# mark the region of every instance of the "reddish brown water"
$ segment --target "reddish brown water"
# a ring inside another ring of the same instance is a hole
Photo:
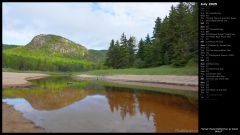
[[[187,98],[181,96],[177,96],[152,92],[148,92],[117,88],[106,87],[100,90],[82,89],[77,90],[67,89],[57,91],[55,90],[42,91],[26,92],[22,91],[22,95],[17,98],[6,98],[2,101],[14,106],[14,108],[22,112],[26,118],[30,119],[37,125],[44,128],[48,132],[197,132],[198,126],[198,110],[196,104],[192,104]]]

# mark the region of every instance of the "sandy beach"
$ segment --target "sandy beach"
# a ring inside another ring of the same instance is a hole
[[[20,73],[6,72],[2,72],[2,82],[3,86],[1,87],[5,88],[22,87],[31,86],[31,83],[28,81],[26,81],[32,79],[36,79],[43,78],[48,76],[47,74],[31,73]]]
[[[2,129],[3,127],[2,132],[25,132],[23,133],[29,132],[27,133],[34,132],[43,132],[45,131],[41,128],[34,125],[34,123],[27,119],[22,116],[22,113],[16,110],[11,106],[4,103],[2,103]],[[48,76],[47,74],[27,73],[17,73],[3,72],[2,85],[3,88],[16,87],[24,87],[29,86],[32,84],[26,80],[33,79],[34,79],[46,77]]]
[[[36,132],[43,132],[45,131],[41,128],[34,125],[34,123],[29,120],[28,120],[22,116],[22,113],[18,112],[20,111],[17,111],[11,106],[4,103],[2,105],[2,129],[3,127],[2,132],[7,133],[15,133],[13,132],[21,133],[25,132],[23,133],[29,132],[27,133]]]
[[[146,86],[158,87],[169,88],[177,89],[182,90],[186,90],[197,91],[198,89],[198,76],[186,76],[168,75],[119,75],[105,76],[101,76],[87,75],[81,74],[83,75],[77,75],[76,78],[79,79],[99,80],[106,81],[110,81],[125,84],[130,84]]]

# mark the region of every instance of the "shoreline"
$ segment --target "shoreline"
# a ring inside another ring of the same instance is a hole
[[[5,133],[40,133],[44,132],[44,129],[35,125],[33,122],[23,117],[23,114],[19,111],[15,110],[13,106],[7,104],[2,102],[2,132]]]
[[[33,85],[28,80],[44,78],[44,77],[48,77],[50,75],[45,74],[35,73],[22,73],[6,72],[1,72],[3,73],[2,76],[2,88],[8,88],[25,87]]]
[[[44,132],[44,129],[35,125],[33,122],[25,118],[21,112],[14,109],[14,107],[3,102],[2,103],[2,128],[2,132],[7,133],[17,132],[31,133],[35,133]],[[1,72],[3,73],[2,84],[2,88],[8,88],[25,87],[33,85],[28,80],[43,78],[48,76],[50,76],[46,74],[30,73],[21,73],[5,72]]]
[[[198,91],[198,76],[187,76],[167,75],[119,75],[105,76],[101,76],[87,75],[81,74],[83,75],[76,75],[75,78],[81,80],[95,80],[119,83],[124,84],[132,84],[142,86],[149,86],[165,88],[171,88],[181,90]]]

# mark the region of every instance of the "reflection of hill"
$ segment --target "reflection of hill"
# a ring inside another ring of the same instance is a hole
[[[134,116],[136,113],[138,111],[149,119],[152,117],[153,119],[156,132],[174,132],[186,130],[196,131],[198,128],[198,116],[197,107],[190,104],[187,98],[178,96],[162,94],[152,93],[148,93],[138,92],[140,93],[129,92],[126,90],[117,90],[117,88],[106,88],[106,93],[111,111],[120,111],[122,119],[124,119],[128,113],[130,116]]]
[[[70,105],[75,102],[79,101],[83,99],[87,96],[90,95],[94,95],[96,94],[101,95],[105,95],[105,91],[104,90],[88,89],[78,89],[72,88],[74,89],[67,88],[69,89],[54,90],[50,90],[50,89],[46,90],[42,90],[36,89],[32,90],[28,89],[16,90],[9,89],[11,90],[4,90],[3,95],[6,98],[23,98],[27,100],[31,105],[34,109],[41,110],[51,110],[60,109],[69,105]]]
[[[41,90],[37,91],[37,90],[33,92],[29,92],[23,95],[23,99],[24,98],[31,104],[33,108],[40,110],[52,110],[59,109],[63,107],[67,106],[75,102],[83,99],[88,95],[88,91],[84,90],[71,90],[67,89],[69,90],[49,90],[45,91]]]

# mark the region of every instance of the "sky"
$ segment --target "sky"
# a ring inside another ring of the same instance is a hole
[[[91,3],[87,2],[83,3],[35,3],[14,3],[3,3],[3,13],[2,36],[3,44],[8,44],[25,45],[30,42],[33,37],[40,34],[52,34],[62,36],[79,44],[83,45],[89,49],[94,49],[99,50],[104,49],[108,49],[111,39],[119,40],[122,33],[124,32],[127,37],[131,36],[135,36],[138,42],[142,38],[144,39],[148,33],[151,37],[152,35],[154,24],[157,17],[163,18],[167,16],[172,5],[176,6],[179,3],[165,3],[161,2],[155,3],[129,3],[131,2],[125,3]]]

